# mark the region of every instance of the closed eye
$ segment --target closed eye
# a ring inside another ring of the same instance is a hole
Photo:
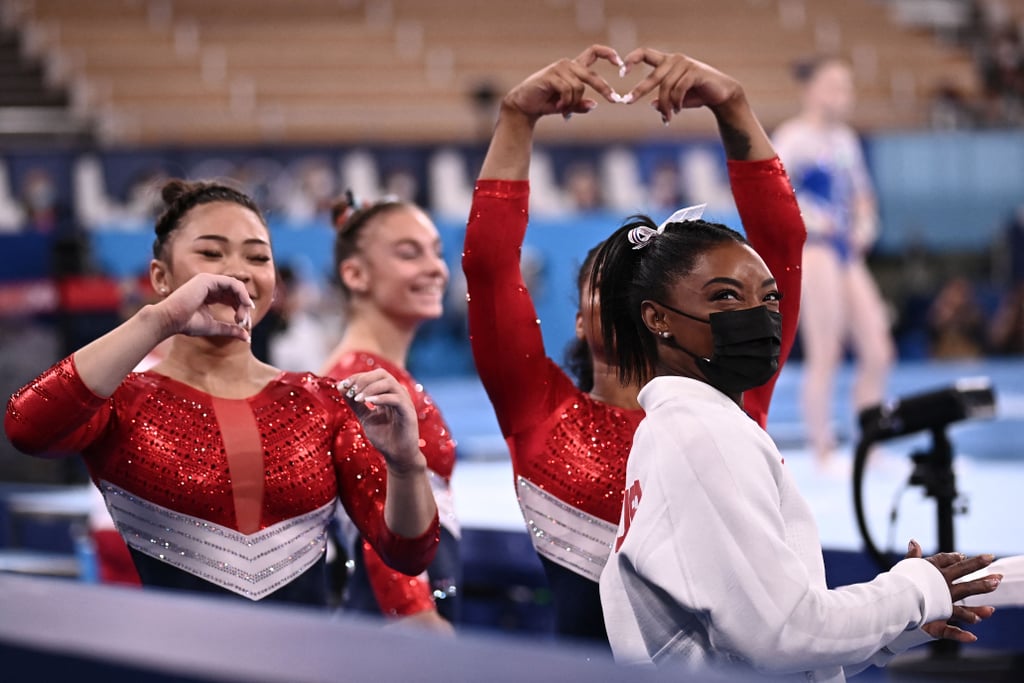
[[[218,258],[222,255],[219,251],[213,250],[198,250],[197,254],[198,253],[203,256],[209,258]]]

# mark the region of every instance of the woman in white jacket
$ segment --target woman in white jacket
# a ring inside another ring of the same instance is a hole
[[[990,555],[967,558],[952,552],[921,559],[920,548],[913,543],[907,559],[870,582],[828,590],[816,524],[772,440],[741,410],[743,392],[769,380],[777,370],[780,339],[779,292],[772,274],[742,236],[724,226],[696,219],[659,226],[637,215],[605,241],[596,257],[591,285],[599,301],[605,346],[615,351],[622,380],[647,382],[638,397],[646,415],[637,431],[627,465],[624,509],[612,555],[600,579],[601,597],[609,637],[616,659],[626,663],[677,663],[794,676],[794,680],[843,681],[845,673],[885,660],[908,646],[936,637],[970,642],[976,637],[945,620],[970,625],[992,614],[992,608],[953,605],[963,598],[992,591],[1002,577],[993,574],[960,583],[954,581],[993,562]],[[696,107],[723,95],[696,75],[671,92],[658,93],[678,107]]]

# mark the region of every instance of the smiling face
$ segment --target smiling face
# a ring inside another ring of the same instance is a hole
[[[424,212],[413,206],[401,205],[372,218],[359,235],[357,252],[340,262],[339,273],[350,294],[354,315],[364,306],[371,306],[389,317],[414,324],[439,317],[443,314],[443,297],[450,273],[443,258],[441,241],[436,227]]]
[[[218,201],[198,205],[188,211],[170,235],[159,259],[153,259],[150,269],[151,281],[158,295],[166,295],[199,273],[212,273],[234,277],[243,283],[256,306],[253,316],[253,325],[264,317],[272,303],[276,280],[276,276],[268,229],[252,210],[231,202]],[[224,304],[210,307],[219,319],[229,322],[234,320],[233,310]]]
[[[680,277],[667,289],[668,295],[663,303],[702,320],[717,312],[747,309],[764,305],[773,311],[778,311],[780,298],[774,277],[758,254],[750,246],[737,242],[725,242],[706,251],[695,261],[694,268],[686,275]],[[649,330],[660,337],[665,331],[681,346],[695,354],[706,358],[712,355],[714,347],[710,325],[684,316],[669,310],[658,302],[645,301],[642,306],[643,320]],[[664,373],[703,379],[703,375],[696,367],[694,359],[684,352],[663,343],[659,348],[659,361]]]

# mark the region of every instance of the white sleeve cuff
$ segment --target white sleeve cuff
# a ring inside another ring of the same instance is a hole
[[[893,567],[890,572],[904,577],[912,581],[919,591],[922,601],[922,620],[915,626],[919,626],[934,621],[948,619],[952,614],[952,603],[949,588],[944,577],[939,570],[926,560],[921,558],[911,558],[902,560]]]

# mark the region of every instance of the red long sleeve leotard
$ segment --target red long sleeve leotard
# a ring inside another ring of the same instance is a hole
[[[102,490],[116,525],[132,549],[144,583],[209,590],[197,579],[255,600],[268,596],[301,579],[324,555],[327,527],[338,496],[361,532],[392,566],[415,576],[429,564],[436,549],[438,529],[434,524],[419,538],[407,539],[390,532],[383,515],[387,478],[383,459],[367,440],[359,423],[331,381],[309,374],[283,372],[254,396],[244,399],[220,399],[155,372],[130,373],[110,398],[100,398],[85,387],[70,356],[15,393],[8,405],[5,427],[12,444],[26,453],[82,453],[94,483]],[[305,594],[303,601],[319,601],[322,596]]]
[[[406,616],[437,607],[446,616],[453,617],[452,602],[458,599],[459,568],[451,566],[450,558],[457,558],[460,530],[454,514],[450,483],[455,461],[456,444],[440,411],[428,393],[409,373],[376,354],[359,351],[344,354],[326,374],[341,380],[353,374],[382,367],[394,376],[410,394],[417,412],[421,449],[426,459],[442,526],[447,533],[442,534],[439,550],[432,565],[427,569],[426,576],[410,577],[395,571],[385,564],[367,541],[362,542],[362,558],[356,558],[365,564],[366,582],[361,581],[359,568],[349,588],[350,605],[359,608],[376,605],[383,614],[394,616]],[[368,590],[372,592],[373,599],[357,594]]]
[[[465,240],[463,267],[467,278],[471,342],[477,370],[491,401],[510,450],[520,505],[535,547],[541,557],[595,583],[611,549],[622,506],[626,458],[643,411],[612,408],[579,390],[555,362],[545,355],[539,322],[519,269],[520,251],[527,226],[529,185],[526,181],[480,180],[476,187]],[[806,233],[793,192],[780,160],[728,163],[730,180],[739,213],[750,242],[770,268],[784,297],[781,304],[783,332],[780,366],[789,354],[796,332],[800,294],[800,262]],[[769,383],[744,394],[744,409],[764,428],[777,374]]]

